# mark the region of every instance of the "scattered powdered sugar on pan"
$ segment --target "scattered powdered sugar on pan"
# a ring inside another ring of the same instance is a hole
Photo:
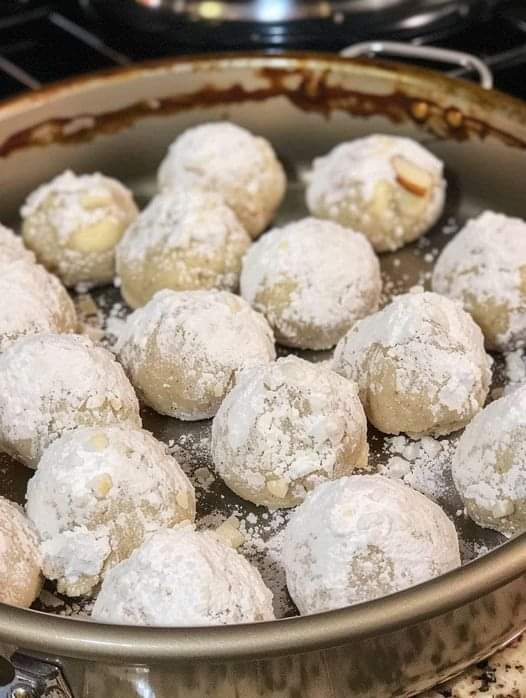
[[[453,217],[449,217],[446,222],[442,227],[442,233],[449,236],[455,234],[459,230],[460,226],[457,220]]]
[[[95,300],[91,294],[85,293],[77,296],[74,301],[79,322],[83,324],[90,324],[94,326],[102,328],[104,320],[104,314],[101,308],[97,304]]]
[[[74,296],[74,303],[77,314],[79,333],[87,336],[93,341],[101,344],[114,353],[126,323],[126,318],[131,311],[125,304],[105,293],[97,290],[92,293],[85,291]]]
[[[91,615],[91,611],[94,604],[94,598],[90,597],[85,597],[71,598],[62,595],[53,590],[51,584],[47,583],[48,588],[43,588],[33,608],[56,615],[67,617],[89,618]]]
[[[216,478],[214,474],[210,469],[204,466],[197,468],[194,472],[194,481],[198,487],[200,487],[205,490],[208,490],[213,483],[215,482]]]
[[[183,433],[175,440],[171,440],[168,444],[169,450],[176,459],[188,476],[192,478],[192,482],[196,488],[206,491],[208,491],[215,481],[216,477],[215,472],[207,465],[211,463],[210,448],[211,450],[211,436],[210,429],[206,429],[203,433],[196,434],[192,433]]]
[[[518,349],[503,355],[504,361],[504,386],[499,396],[508,395],[526,384],[526,357],[523,349]]]
[[[487,545],[483,543],[475,542],[472,544],[473,558],[471,559],[475,559],[484,555],[490,552],[491,548]]]
[[[286,588],[285,572],[282,563],[282,552],[284,541],[285,527],[288,521],[289,515],[288,511],[275,510],[268,513],[268,518],[264,519],[262,515],[248,515],[246,519],[241,521],[240,530],[245,538],[245,544],[238,550],[245,555],[259,571],[263,579],[274,595],[274,610],[277,618],[287,617],[296,614]],[[251,516],[255,518],[255,522],[251,520]]]
[[[489,553],[504,542],[504,537],[495,531],[485,530],[486,536],[484,541],[480,541],[480,529],[474,524],[471,525],[476,532],[474,536],[479,536],[479,538],[474,538],[470,535],[459,535],[459,545],[463,565]]]
[[[126,324],[126,319],[129,313],[129,311],[127,307],[121,303],[117,302],[110,309],[106,317],[104,325],[106,343],[109,349],[113,351],[116,351],[119,345],[121,337],[124,331]]]
[[[511,352],[494,354],[493,378],[491,394],[490,393],[491,400],[495,400],[510,394],[522,387],[526,384],[526,353],[523,347]]]
[[[267,511],[261,508],[255,508],[253,512],[247,514],[239,508],[234,508],[234,514],[239,520],[239,531],[244,540],[243,544],[238,548],[238,552],[244,555],[259,571],[264,581],[274,594],[274,610],[277,618],[282,618],[297,614],[287,592],[284,569],[281,562],[285,528],[290,516],[290,510],[271,510]],[[205,517],[205,521],[208,527],[212,524],[216,527],[219,519],[211,517]]]
[[[505,374],[508,383],[512,383],[519,384],[525,382],[526,378],[526,366],[524,354],[522,348],[505,355]]]
[[[78,321],[79,332],[89,337],[92,341],[97,342],[102,341],[105,335],[104,328],[105,317],[102,310],[97,304],[91,294],[84,293],[77,296],[74,300]]]
[[[61,608],[64,604],[63,600],[46,589],[42,589],[38,599],[39,603],[44,607],[55,609]]]
[[[428,435],[416,440],[402,435],[384,438],[384,451],[388,458],[386,462],[378,466],[378,472],[391,478],[400,479],[423,494],[435,500],[440,500],[448,497],[452,491],[451,472],[451,462],[456,446],[456,437],[435,439]]]
[[[400,258],[398,256],[390,261],[392,266],[396,271],[397,277],[393,279],[392,272],[382,272],[382,291],[380,299],[380,307],[382,308],[390,303],[398,296],[410,292],[420,292],[428,289],[431,276],[431,270],[425,270],[420,267],[415,275],[413,268],[410,272],[401,271],[401,265]],[[421,265],[423,261],[419,260],[417,264]],[[414,263],[412,258],[410,264]]]

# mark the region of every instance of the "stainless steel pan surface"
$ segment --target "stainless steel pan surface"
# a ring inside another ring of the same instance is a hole
[[[33,188],[68,167],[79,172],[99,170],[130,184],[142,206],[154,192],[155,172],[168,144],[185,128],[209,120],[229,119],[271,140],[288,173],[289,189],[277,223],[305,216],[301,175],[312,159],[342,141],[375,132],[395,133],[418,139],[445,161],[449,195],[444,215],[424,241],[380,258],[388,296],[427,281],[433,259],[450,237],[451,230],[486,207],[526,218],[523,176],[526,164],[526,104],[491,90],[426,71],[399,65],[316,54],[243,55],[238,54],[155,63],[73,80],[0,105],[0,221],[16,224],[18,207]],[[526,534],[504,544],[498,535],[479,528],[459,514],[461,506],[448,481],[438,499],[454,520],[464,544],[466,562],[481,545],[495,550],[442,577],[376,601],[320,615],[242,626],[203,628],[146,628],[106,626],[85,620],[0,605],[0,644],[16,666],[22,685],[51,684],[57,695],[176,698],[277,696],[281,698],[377,698],[414,695],[494,651],[526,627]],[[199,469],[213,470],[207,452],[208,423],[181,423],[144,410],[144,426],[172,445],[193,477]],[[214,523],[234,512],[248,520],[247,529],[261,524],[263,511],[237,498],[219,480],[199,489],[199,516]],[[1,493],[22,503],[30,471],[0,455]],[[93,293],[95,300],[106,309],[119,299],[118,289],[110,288]],[[387,459],[381,435],[370,432],[374,465]],[[294,616],[294,607],[280,587],[279,615]],[[283,584],[274,569],[272,584]],[[307,354],[316,361],[327,356]]]

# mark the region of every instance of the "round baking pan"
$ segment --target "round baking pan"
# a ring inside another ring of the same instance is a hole
[[[487,208],[526,218],[523,176],[526,163],[526,104],[502,94],[432,72],[391,63],[341,58],[322,54],[236,54],[157,62],[75,79],[9,101],[0,106],[0,221],[16,224],[18,208],[30,190],[68,167],[80,173],[99,170],[129,183],[142,203],[153,193],[155,171],[169,143],[185,128],[209,120],[230,119],[271,140],[288,172],[290,188],[278,222],[305,215],[301,175],[312,159],[340,142],[374,132],[396,133],[418,139],[445,161],[449,196],[444,216],[427,238],[436,250],[445,244],[444,223],[453,217],[458,223]],[[457,570],[419,586],[371,602],[323,614],[241,626],[202,628],[154,628],[113,626],[0,605],[0,644],[23,674],[39,676],[51,664],[59,664],[66,678],[56,695],[175,698],[278,696],[282,698],[384,697],[412,695],[451,676],[494,651],[526,627],[526,535],[521,535]],[[422,281],[432,265],[410,247],[381,257],[383,272],[395,293]],[[176,438],[182,429],[195,434],[206,433],[207,423],[186,425],[145,412],[145,426],[165,441]],[[2,493],[21,502],[30,471],[5,460]],[[456,524],[464,538],[494,547],[501,539],[460,517]],[[219,507],[214,491],[201,503],[207,512]],[[453,517],[460,503],[453,497],[441,503]],[[235,498],[224,488],[221,506],[226,511]],[[378,463],[380,450],[373,448],[373,461]]]

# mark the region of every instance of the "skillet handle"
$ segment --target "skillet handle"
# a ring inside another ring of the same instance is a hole
[[[4,684],[0,686],[0,698],[74,698],[59,665],[16,652],[9,660],[1,656],[3,670],[0,678]]]
[[[446,63],[456,65],[468,70],[474,70],[478,75],[482,88],[489,90],[493,88],[493,77],[489,68],[477,57],[467,53],[442,48],[398,42],[377,40],[357,43],[342,50],[341,55],[348,57],[357,57],[365,55],[371,55],[384,54]]]

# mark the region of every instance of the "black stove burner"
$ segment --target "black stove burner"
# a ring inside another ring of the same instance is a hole
[[[195,51],[205,47],[209,50],[283,47],[338,50],[355,41],[371,38],[395,38],[399,40],[427,36],[437,37],[467,23],[474,16],[480,18],[488,6],[489,0],[256,0],[249,1],[184,0],[85,0],[83,4],[92,8],[99,16],[108,18],[140,34],[143,41],[161,41],[168,46]]]
[[[80,0],[80,4],[72,0],[1,0],[0,5],[0,98],[53,81],[81,73],[149,58],[219,49],[262,48],[316,49],[334,51],[366,39],[410,40],[420,44],[430,44],[471,53],[484,59],[494,73],[497,87],[526,98],[526,8],[521,0],[465,0],[459,3],[440,0],[350,0],[332,2],[321,0],[302,3],[311,13],[310,18],[275,21],[268,15],[266,21],[255,22],[231,17],[218,21],[182,18],[164,8],[164,13],[155,13],[146,5],[163,5],[163,0],[141,0],[142,8],[137,0]],[[229,6],[231,13],[235,9],[281,5],[283,11],[293,3],[284,0],[262,0],[229,2],[170,0],[170,6],[213,14],[218,6]],[[133,29],[139,16],[143,18],[140,31]],[[124,14],[124,8],[139,13],[133,16]],[[326,15],[317,19],[312,18],[315,11]],[[150,19],[148,25],[144,25],[144,11]],[[406,12],[410,4],[414,8],[412,13]],[[116,13],[116,7],[123,8],[123,13]]]
[[[483,4],[487,4],[487,0],[176,0],[90,0],[102,10],[109,8],[122,17],[128,14],[133,21],[133,14],[145,22],[142,26],[155,24],[156,28],[171,19],[178,22],[185,21],[241,24],[288,24],[300,21],[315,20],[329,20],[339,23],[352,18],[357,18],[386,26],[394,24],[416,28],[424,24],[429,25],[442,18],[464,16]]]
[[[513,0],[504,4],[500,9],[499,14],[512,26],[520,29],[526,32],[526,6],[523,0]]]

